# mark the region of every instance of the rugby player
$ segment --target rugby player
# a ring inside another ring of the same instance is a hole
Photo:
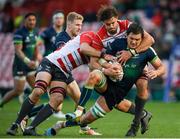
[[[38,40],[36,45],[39,46],[39,47],[44,45],[45,47],[45,51],[43,55],[44,56],[39,55],[39,60],[40,60],[44,57],[48,55],[57,49],[56,48],[55,46],[54,46],[56,38],[59,33],[63,31],[64,21],[65,23],[64,13],[61,11],[57,11],[53,14],[52,19],[52,26],[51,26],[46,29],[39,35]]]
[[[37,55],[35,55],[35,50],[38,34],[38,30],[34,27],[36,27],[36,17],[35,13],[27,13],[24,18],[24,26],[18,29],[14,34],[13,41],[15,49],[15,56],[13,64],[13,70],[14,86],[13,90],[10,91],[6,93],[2,100],[0,104],[0,107],[4,107],[2,106],[7,103],[12,99],[17,96],[21,95],[23,93],[26,81],[27,81],[30,86],[33,87],[34,87],[35,75],[34,77],[36,68],[38,65],[37,59]]]
[[[64,31],[63,31],[56,36],[56,40],[55,41],[54,46],[56,49],[60,49],[66,43],[70,40],[77,36],[80,33],[82,25],[83,19],[83,17],[79,14],[75,12],[69,12],[67,16],[66,30]],[[80,97],[80,93],[81,93],[79,88],[75,80],[74,80],[73,77],[69,78],[67,90],[67,95],[71,97],[77,105],[78,102]],[[85,125],[83,126],[81,126],[81,128],[79,132],[80,134],[97,135],[99,134],[89,127]],[[39,110],[38,107],[34,107],[30,114],[28,114],[28,117],[32,117],[32,116],[36,115]],[[40,105],[39,108],[42,108],[42,105]],[[24,126],[22,131],[24,131]],[[22,122],[25,123],[25,122],[26,121]],[[27,119],[26,117],[25,120]]]
[[[67,127],[78,125],[89,124],[98,119],[103,117],[114,108],[120,109],[121,102],[127,94],[132,87],[143,73],[143,69],[149,61],[155,69],[149,70],[147,74],[148,78],[153,79],[157,77],[162,76],[165,72],[165,66],[164,66],[152,47],[150,47],[145,51],[135,55],[131,58],[121,67],[121,64],[114,65],[122,73],[124,74],[112,76],[107,76],[108,70],[107,72],[107,67],[112,67],[113,63],[111,64],[107,63],[104,59],[103,63],[100,59],[95,57],[90,60],[91,67],[100,62],[104,68],[100,68],[99,70],[95,69],[90,73],[89,78],[93,78],[93,81],[89,83],[91,83],[91,87],[95,87],[96,89],[101,95],[96,102],[86,114],[81,116],[78,121],[58,121],[56,125],[53,126],[53,128],[48,129],[54,136],[58,130]],[[127,31],[127,40],[117,39],[111,44],[111,49],[108,50],[111,54],[116,51],[120,51],[124,49],[135,49],[139,47],[142,41],[144,36],[144,32],[141,26],[137,25],[139,24],[132,23],[129,27]],[[127,137],[131,136],[136,136],[139,128],[140,123],[140,119],[134,118],[133,123],[130,129],[126,135]],[[118,44],[122,44],[121,48]],[[113,80],[116,79],[116,81]],[[121,75],[121,80],[120,78]]]
[[[126,32],[131,22],[127,20],[118,20],[118,14],[117,10],[113,7],[109,6],[104,6],[98,11],[98,15],[99,20],[103,22],[103,26],[99,29],[97,33],[100,39],[99,38],[98,44],[106,49],[107,49],[114,40],[118,38],[119,39],[126,39],[127,37]],[[148,128],[148,125],[143,122],[143,119],[146,118],[145,121],[148,120],[149,122],[150,118],[151,120],[152,114],[146,111],[143,112],[144,106],[147,100],[149,95],[147,86],[148,84],[147,78],[142,72],[142,76],[138,79],[136,83],[137,89],[137,95],[135,99],[135,105],[129,101],[125,100],[121,102],[121,110],[135,115],[135,116],[138,120],[140,116],[141,118],[141,126],[142,130],[141,131],[143,135]],[[123,50],[119,53],[119,57],[118,62],[122,63],[121,64],[125,63],[128,59],[137,54],[146,50],[154,43],[154,39],[151,37],[152,36],[145,31],[144,32],[144,36],[142,41],[139,47],[137,48],[132,48],[127,50]],[[93,90],[92,88],[87,85],[86,84],[83,88],[80,99],[79,104],[79,105],[74,113],[70,113],[66,114],[66,118],[69,119],[77,119],[75,118],[81,116],[85,105],[89,99]],[[90,53],[91,49],[83,47],[82,50],[85,53]],[[121,44],[118,45],[121,47]],[[144,115],[143,117],[141,116]]]
[[[19,126],[20,123],[27,114],[29,113],[39,100],[41,95],[45,93],[47,91],[47,87],[51,88],[50,89],[49,91],[50,97],[49,103],[43,107],[29,126],[24,130],[23,135],[37,136],[38,135],[35,130],[36,127],[50,116],[54,113],[53,112],[57,111],[57,107],[62,103],[66,94],[67,85],[70,77],[71,78],[72,77],[71,72],[74,69],[83,64],[87,64],[89,60],[90,59],[86,56],[90,56],[92,55],[84,55],[80,51],[80,46],[85,47],[90,46],[95,50],[93,51],[98,51],[99,55],[101,53],[99,50],[98,46],[96,46],[96,42],[94,42],[94,37],[97,37],[95,33],[93,32],[84,32],[76,37],[72,40],[71,40],[58,50],[52,53],[43,59],[38,68],[37,71],[35,83],[35,86],[32,92],[29,96],[23,103],[20,111],[18,116],[16,120],[7,131],[7,134],[11,135],[15,135]],[[107,74],[110,75],[114,75],[119,74],[115,71],[110,70],[112,71]]]

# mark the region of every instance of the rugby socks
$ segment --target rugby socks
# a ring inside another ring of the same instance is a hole
[[[49,104],[46,104],[39,112],[35,118],[30,125],[30,127],[36,128],[34,127],[36,127],[50,116],[53,114],[54,110]]]
[[[139,98],[140,97],[136,96],[135,101],[136,106],[135,109],[135,115],[134,122],[139,123],[140,123],[140,120],[143,114],[143,110],[146,102],[147,100]]]
[[[83,107],[85,106],[88,100],[89,100],[94,89],[93,87],[84,86],[82,89],[82,91],[78,105],[79,105]]]
[[[126,112],[129,113],[131,113],[129,114],[135,115],[135,105],[136,104],[132,103],[128,111]],[[146,115],[147,112],[144,108],[143,111],[141,115],[141,119],[142,118]]]
[[[88,125],[86,124],[80,124],[80,128],[83,129],[88,127]],[[86,113],[86,109],[84,109],[83,112],[84,115]]]
[[[34,106],[34,104],[29,98],[29,96],[23,103],[21,107],[21,109],[18,115],[18,117],[15,122],[15,123],[20,124],[24,117],[31,111]]]
[[[37,113],[46,105],[44,104],[40,104],[42,105],[35,106],[28,115],[29,119],[30,118],[34,116],[38,114]]]

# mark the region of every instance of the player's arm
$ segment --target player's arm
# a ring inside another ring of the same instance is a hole
[[[109,54],[106,54],[106,51],[102,50],[101,51],[94,48],[87,43],[86,42],[82,42],[84,43],[81,43],[80,48],[80,52],[84,54],[84,55],[96,57],[101,58],[103,58],[109,61],[113,60],[115,57]]]
[[[84,42],[82,44],[81,42],[80,48],[80,52],[88,56],[99,57],[101,57],[101,51],[99,51],[89,45],[88,43]]]
[[[155,41],[154,40],[154,39],[149,33],[144,30],[144,36],[142,41],[139,47],[135,49],[136,53],[144,52],[146,50],[151,46],[153,45]]]
[[[164,64],[162,62],[155,52],[153,48],[149,48],[152,50],[148,53],[150,58],[149,59],[150,64],[151,63],[154,68],[155,69],[149,70],[148,69],[147,76],[151,79],[153,79],[159,76],[163,76],[161,75],[165,74],[165,70],[166,72]]]
[[[159,77],[163,75],[164,73],[165,75],[165,67],[161,60],[157,57],[156,59],[151,62],[152,66],[156,69],[154,70],[149,70],[147,74],[148,78],[153,79],[157,77]]]
[[[35,62],[30,60],[24,53],[22,50],[23,48],[23,37],[20,32],[16,32],[14,36],[13,41],[15,48],[15,52],[18,57],[27,65],[31,68],[34,69],[36,66]]]
[[[36,68],[36,63],[28,58],[24,53],[22,50],[23,46],[22,44],[15,44],[15,52],[18,57],[29,67],[33,69]]]

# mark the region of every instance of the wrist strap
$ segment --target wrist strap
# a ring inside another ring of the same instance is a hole
[[[27,57],[26,57],[23,59],[24,63],[28,64],[31,60]]]

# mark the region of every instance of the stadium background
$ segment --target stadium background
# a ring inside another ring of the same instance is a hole
[[[160,57],[163,61],[166,66],[167,70],[166,75],[162,78],[158,78],[149,82],[150,102],[159,101],[163,102],[158,104],[160,109],[164,102],[172,102],[174,107],[174,102],[180,101],[180,19],[179,21],[180,13],[180,0],[96,0],[92,0],[88,1],[82,0],[17,0],[13,1],[9,0],[0,0],[0,96],[3,96],[5,92],[6,92],[13,87],[12,72],[12,66],[14,51],[12,40],[13,33],[18,27],[22,25],[23,17],[25,13],[32,11],[37,13],[38,17],[37,27],[42,30],[51,24],[51,16],[54,11],[59,10],[63,10],[66,16],[69,11],[75,11],[83,15],[85,19],[82,31],[91,30],[96,31],[100,24],[96,20],[96,13],[102,4],[109,4],[114,6],[118,9],[119,13],[119,19],[128,19],[140,23],[146,31],[147,30],[155,39],[154,47]],[[88,73],[88,68],[83,66],[74,72],[74,76],[77,80],[80,86],[82,86],[83,82],[86,78]],[[132,100],[135,95],[135,89],[132,89],[129,95]],[[153,103],[149,105],[156,107],[156,104]],[[16,102],[13,102],[7,105],[13,105]],[[180,105],[175,105],[175,107]]]

